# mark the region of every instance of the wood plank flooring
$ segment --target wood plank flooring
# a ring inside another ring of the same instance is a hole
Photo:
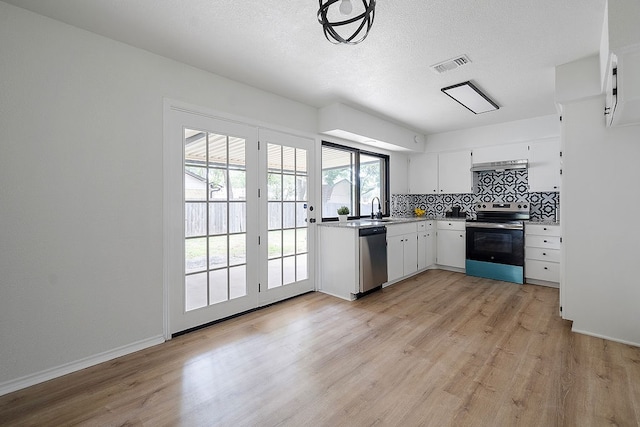
[[[0,425],[57,426],[75,425],[102,426],[145,425],[226,426],[638,426],[640,422],[640,348],[571,333],[569,323],[558,318],[558,289],[527,285],[514,285],[435,269],[350,303],[315,292],[174,339],[161,345],[0,397]]]

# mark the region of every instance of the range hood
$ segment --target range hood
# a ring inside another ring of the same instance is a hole
[[[513,160],[493,162],[472,164],[471,172],[490,171],[500,171],[518,169],[524,169],[528,168],[528,159],[523,159],[521,160]]]

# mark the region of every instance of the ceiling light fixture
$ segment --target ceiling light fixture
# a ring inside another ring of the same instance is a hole
[[[354,7],[351,0],[319,0],[318,20],[323,27],[324,35],[331,43],[338,44],[348,44],[353,45],[362,42],[367,36],[374,20],[376,0],[360,0],[363,6],[361,14],[356,11],[356,16],[352,16]],[[339,2],[341,2],[338,7],[331,7]],[[341,35],[338,30],[343,33],[347,35]],[[337,12],[344,17],[340,18]]]
[[[475,114],[483,113],[499,109],[499,106],[475,86],[469,81],[461,83],[441,89],[447,95],[471,111]]]

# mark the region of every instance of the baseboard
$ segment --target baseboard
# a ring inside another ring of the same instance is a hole
[[[120,357],[135,352],[166,342],[164,336],[161,335],[149,338],[124,346],[91,356],[72,362],[12,380],[0,384],[0,396],[34,385],[74,372]]]
[[[543,286],[555,288],[559,288],[559,283],[535,279],[525,278],[525,283],[528,284]]]
[[[575,321],[572,327],[572,332],[593,337],[615,342],[636,347],[640,347],[640,343],[624,340],[607,336],[606,335],[598,334],[583,330],[575,328]]]
[[[355,299],[355,297],[353,297],[353,294],[349,294],[352,296],[348,298],[343,295],[340,295],[336,293],[330,292],[322,289],[318,289],[317,292],[323,293],[334,297],[339,298],[343,300],[350,301],[354,301]]]

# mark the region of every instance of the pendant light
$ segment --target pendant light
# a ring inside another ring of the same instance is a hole
[[[324,35],[331,43],[338,44],[349,44],[353,45],[362,42],[367,36],[374,20],[376,0],[319,0],[318,20],[323,27]],[[352,1],[362,1],[363,9],[355,10],[357,15],[353,16],[353,6]],[[338,13],[344,17],[342,20],[330,20],[329,16],[337,16]],[[360,14],[357,10],[363,10]],[[340,5],[336,5],[339,1]]]

